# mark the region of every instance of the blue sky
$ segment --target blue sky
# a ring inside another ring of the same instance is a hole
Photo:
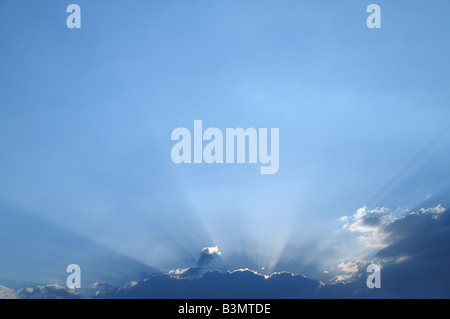
[[[368,214],[378,214],[377,208],[386,207],[391,215],[399,216],[441,205],[448,208],[450,139],[448,128],[450,56],[448,1],[377,1],[382,11],[382,29],[366,28],[366,8],[372,1],[276,1],[272,0],[190,1],[77,1],[82,11],[82,29],[76,30],[66,28],[68,1],[0,1],[0,202],[1,242],[0,284],[17,289],[27,285],[65,283],[65,265],[79,262],[87,282],[122,283],[143,272],[165,272],[193,266],[203,248],[218,246],[221,253],[216,267],[225,270],[248,268],[264,273],[287,271],[325,281],[338,275],[340,264],[374,257],[381,246],[373,247],[358,239],[361,232],[344,228],[343,216],[354,216],[364,205]],[[178,127],[192,128],[195,119],[202,119],[204,127],[280,128],[280,169],[276,175],[259,175],[259,165],[175,165],[171,160],[171,131]]]

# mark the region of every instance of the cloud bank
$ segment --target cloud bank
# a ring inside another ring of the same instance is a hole
[[[400,215],[386,208],[369,209],[365,207],[360,208],[354,215],[341,218],[340,222],[345,222],[344,231],[356,234],[356,238],[375,252],[371,255],[367,255],[362,258],[339,263],[331,280],[324,282],[289,272],[278,272],[270,275],[262,274],[250,269],[239,269],[231,271],[205,269],[222,254],[218,247],[204,247],[193,267],[182,268],[159,274],[147,275],[117,288],[105,283],[95,283],[92,289],[93,293],[88,295],[56,285],[39,286],[16,291],[0,285],[0,298],[158,298],[256,298],[260,299],[275,298],[450,298],[450,278],[447,273],[447,266],[450,262],[450,214],[439,205],[434,207],[420,209]],[[381,266],[381,289],[370,289],[365,285],[368,275],[366,271],[368,264],[376,263]]]
[[[339,263],[336,268],[342,272],[326,283],[293,273],[275,273],[269,276],[248,269],[233,271],[208,271],[199,276],[189,276],[189,269],[179,270],[185,276],[157,275],[137,282],[132,286],[124,287],[111,294],[103,296],[109,298],[450,298],[450,278],[446,273],[446,268],[450,260],[450,214],[439,205],[400,215],[385,207],[369,209],[365,206],[361,208],[352,216],[340,219],[345,222],[344,229],[349,232],[357,234],[357,238],[369,248],[374,251],[374,255],[367,255],[363,258]],[[370,263],[376,263],[381,266],[382,289],[367,289],[366,281],[369,274],[366,270]],[[219,250],[215,246],[216,250],[204,249],[199,260],[200,265],[203,257],[218,254]]]

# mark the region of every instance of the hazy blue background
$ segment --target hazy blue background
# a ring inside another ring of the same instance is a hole
[[[81,7],[82,29],[66,28],[68,1],[0,1],[0,284],[14,288],[46,283],[65,284],[65,267],[72,262],[80,264],[86,284],[98,281],[118,284],[142,273],[163,272],[178,268],[193,267],[203,247],[218,246],[221,252],[219,269],[230,270],[246,267],[265,273],[284,270],[327,281],[337,274],[338,264],[373,256],[376,249],[361,242],[353,232],[343,229],[340,217],[354,215],[360,207],[388,207],[394,216],[425,208],[449,205],[450,141],[449,122],[450,54],[448,1],[376,1],[382,9],[382,29],[366,28],[366,6],[374,1],[221,0],[121,1],[75,1]],[[193,129],[193,120],[202,119],[204,127],[280,128],[280,169],[276,175],[259,175],[259,165],[177,165],[171,162],[171,131],[179,126]]]

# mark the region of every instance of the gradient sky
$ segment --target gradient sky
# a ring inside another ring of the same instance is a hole
[[[0,237],[0,283],[12,287],[45,282],[64,282],[66,264],[78,262],[89,280],[121,281],[140,271],[161,271],[190,266],[204,247],[219,246],[225,269],[245,267],[268,272],[286,270],[319,278],[330,267],[359,258],[364,249],[355,249],[355,237],[340,234],[342,216],[352,216],[362,207],[388,207],[395,215],[439,205],[448,207],[450,156],[449,108],[450,40],[449,1],[376,1],[382,8],[382,29],[366,28],[366,6],[375,1],[213,0],[129,1],[75,1],[82,9],[82,28],[78,30],[66,28],[68,1],[0,1]],[[179,126],[193,130],[194,119],[202,119],[204,127],[280,128],[280,168],[276,175],[259,175],[259,165],[177,165],[171,162],[171,131]],[[346,248],[320,251],[319,245],[330,247],[335,236],[347,240]]]

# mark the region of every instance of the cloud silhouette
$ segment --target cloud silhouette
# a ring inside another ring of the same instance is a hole
[[[150,278],[142,280],[131,286],[122,287],[112,294],[100,295],[97,297],[106,298],[191,298],[193,299],[204,298],[305,298],[315,296],[322,283],[307,278],[301,275],[294,275],[290,273],[277,273],[270,276],[266,276],[247,269],[230,272],[214,271],[209,271],[194,279],[180,279],[167,275],[155,275]]]
[[[208,271],[199,275],[200,267],[176,270],[177,276],[165,275],[157,275],[123,289],[113,295],[107,296],[113,298],[431,298],[450,298],[450,278],[445,271],[450,260],[450,214],[439,205],[431,208],[425,208],[399,216],[387,208],[370,209],[363,207],[354,215],[345,219],[348,231],[361,233],[360,239],[368,246],[377,249],[371,258],[339,263],[337,267],[343,273],[334,277],[328,284],[300,275],[284,272],[267,276],[248,269],[233,271]],[[366,284],[368,275],[367,266],[375,262],[381,266],[382,289],[369,289]],[[208,257],[217,254],[218,250],[202,250],[199,265],[209,261]],[[195,271],[196,277],[189,276],[191,271]]]
[[[194,267],[180,268],[173,270],[171,270],[167,273],[171,276],[178,279],[185,278],[190,278],[197,277],[201,275],[206,271],[205,267],[211,264],[217,257],[221,255],[221,253],[217,245],[213,247],[206,247],[202,249],[200,256],[196,262]]]
[[[147,275],[119,287],[115,287],[102,283],[95,283],[93,287],[94,294],[87,296],[57,285],[51,285],[22,289],[16,291],[0,285],[0,298],[171,298],[235,298],[239,299],[292,298],[450,298],[450,277],[447,273],[447,266],[450,262],[450,213],[439,205],[434,207],[424,208],[399,216],[386,208],[369,209],[365,206],[352,216],[341,220],[346,223],[348,231],[362,234],[364,243],[376,250],[372,255],[352,261],[341,262],[335,266],[340,272],[326,283],[301,275],[288,272],[274,273],[268,276],[249,269],[240,269],[232,271],[208,270],[203,267],[222,254],[217,247],[207,247],[203,249],[194,267],[177,269],[164,274]],[[368,275],[367,266],[376,262],[381,268],[381,289],[369,289],[366,284]]]
[[[216,247],[207,247],[203,248],[199,259],[197,263],[198,267],[202,267],[210,263],[216,257],[221,255],[221,253],[219,250],[218,246],[214,246]]]
[[[418,212],[411,213],[388,224],[382,229],[386,236],[385,240],[389,243],[386,247],[377,252],[376,257],[391,260],[384,268],[383,277],[386,287],[392,291],[392,295],[400,295],[415,298],[450,297],[450,276],[448,276],[448,266],[450,262],[450,215],[448,210],[444,211],[439,205],[430,209],[422,209]]]
[[[375,244],[379,247],[369,261],[361,261],[354,263],[352,271],[345,273],[334,278],[335,282],[346,281],[349,287],[355,288],[355,296],[366,298],[381,296],[385,298],[450,298],[450,276],[446,275],[447,266],[450,262],[450,213],[440,205],[428,208],[421,208],[416,211],[397,216],[391,211],[385,208],[381,209],[369,210],[365,207],[361,208],[352,218],[352,222],[343,227],[362,233],[361,239],[369,246]],[[379,263],[382,267],[382,288],[373,293],[360,288],[367,277],[366,267],[371,263]],[[342,271],[349,270],[350,264],[341,264]]]

